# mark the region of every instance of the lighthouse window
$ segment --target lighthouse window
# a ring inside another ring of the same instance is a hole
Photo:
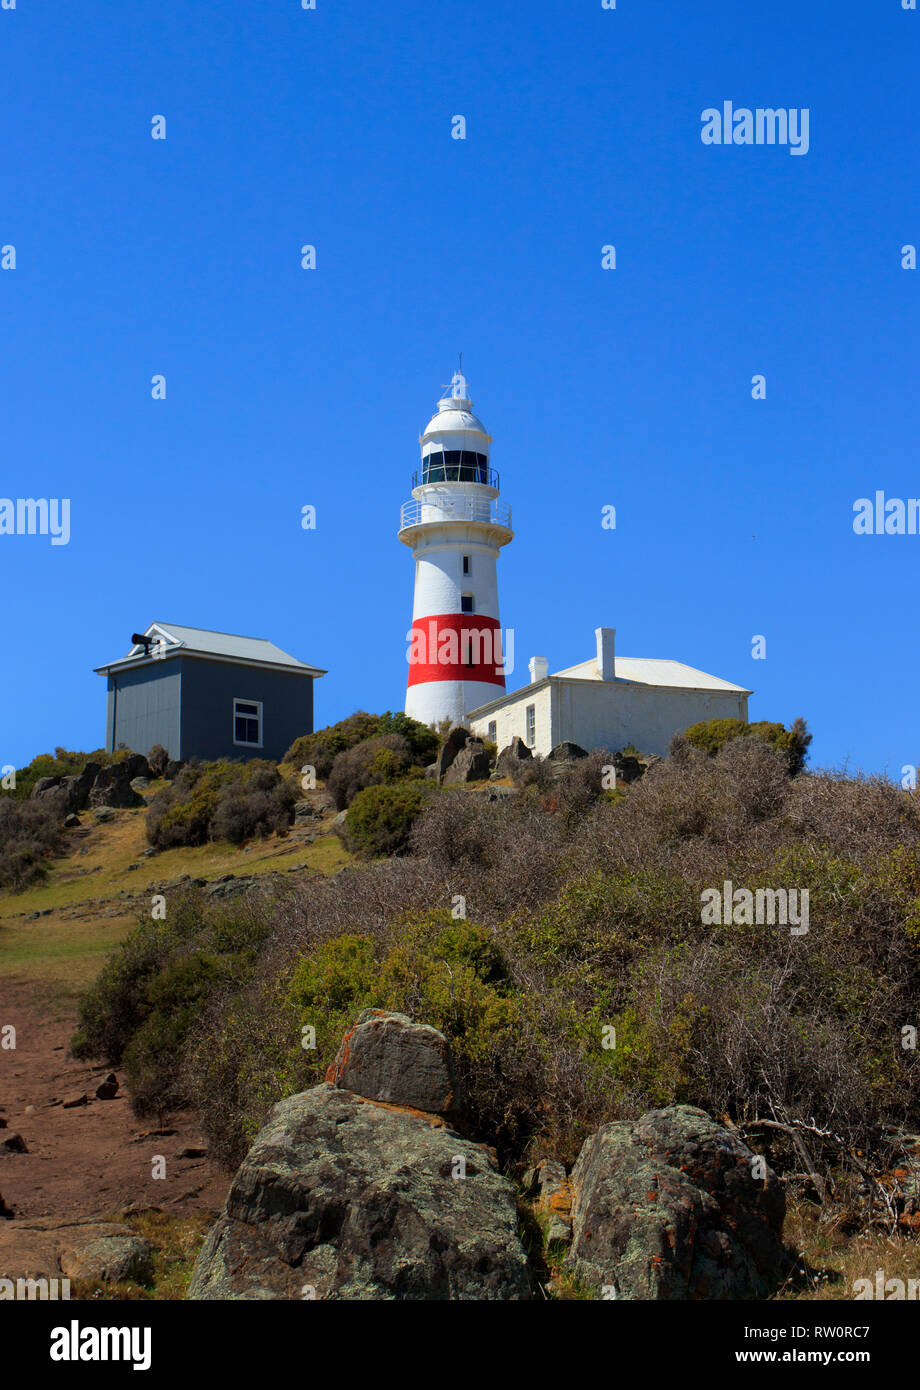
[[[535,743],[535,705],[528,705],[526,708],[526,743],[532,747]]]
[[[467,481],[487,483],[489,473],[487,455],[467,450],[432,451],[423,459],[422,478],[423,483],[446,481]]]
[[[462,571],[464,575],[470,575],[470,558],[467,554],[462,557]]]
[[[245,701],[240,699],[233,700],[234,725],[233,743],[237,745],[258,747],[262,745],[262,702]]]
[[[474,595],[466,593],[461,595],[461,613],[470,613],[470,614],[474,612]]]

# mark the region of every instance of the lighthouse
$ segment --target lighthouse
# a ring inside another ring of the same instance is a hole
[[[499,616],[497,565],[500,549],[513,538],[510,506],[499,498],[499,476],[490,466],[491,437],[475,414],[462,370],[456,371],[420,439],[421,463],[412,480],[412,498],[401,506],[399,539],[415,553],[415,578],[412,628],[407,635],[409,668],[405,713],[425,724],[463,723],[468,712],[504,694],[505,664]]]

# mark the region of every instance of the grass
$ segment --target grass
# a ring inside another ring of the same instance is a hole
[[[97,824],[89,812],[82,813],[80,830],[69,832],[69,853],[51,862],[46,880],[20,893],[0,893],[0,979],[14,977],[42,986],[53,1001],[77,995],[95,979],[105,959],[136,924],[136,910],[123,896],[145,894],[150,884],[161,885],[185,875],[212,881],[228,873],[253,877],[294,867],[330,875],[352,859],[338,835],[322,833],[310,843],[299,838],[296,831],[285,837],[274,835],[242,847],[220,840],[196,847],[170,849],[146,859],[145,807],[116,810],[112,821]],[[26,920],[34,912],[51,914],[35,920]],[[160,784],[154,782],[146,795],[151,796]]]
[[[128,1281],[112,1284],[86,1280],[73,1280],[71,1286],[71,1299],[88,1301],[163,1301],[184,1299],[197,1254],[214,1219],[214,1213],[197,1212],[190,1216],[174,1216],[155,1207],[124,1216],[115,1212],[108,1219],[124,1223],[149,1242],[151,1249],[150,1273],[143,1282]]]
[[[795,1266],[775,1296],[780,1301],[850,1301],[854,1299],[854,1286],[857,1280],[869,1278],[875,1288],[876,1271],[883,1270],[885,1279],[914,1280],[920,1279],[920,1241],[909,1235],[888,1233],[876,1228],[852,1234],[842,1231],[839,1221],[820,1222],[816,1205],[803,1201],[790,1201],[784,1227],[784,1240],[797,1254]]]

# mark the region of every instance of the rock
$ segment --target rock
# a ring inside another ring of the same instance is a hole
[[[150,1248],[147,1242],[133,1233],[129,1227],[120,1228],[113,1223],[110,1232],[103,1229],[91,1238],[84,1229],[75,1243],[72,1237],[60,1247],[59,1259],[62,1273],[66,1277],[110,1284],[143,1278],[150,1268]]]
[[[639,758],[630,754],[614,753],[611,759],[611,763],[615,769],[617,781],[628,784],[638,780],[644,775],[645,768]]]
[[[62,1098],[62,1108],[74,1108],[88,1104],[88,1098],[85,1092],[72,1092]]]
[[[166,780],[173,781],[186,764],[183,760],[169,760],[162,775]]]
[[[129,782],[135,778],[142,777],[149,780],[151,776],[151,770],[146,756],[138,753],[131,753],[121,764],[125,769]]]
[[[101,768],[101,764],[94,762],[87,762],[79,774],[75,774],[64,777],[61,784],[66,796],[66,807],[71,813],[86,809],[88,804],[90,791]]]
[[[140,775],[131,779],[129,784],[132,790],[139,793],[149,788],[150,782],[146,776]]]
[[[471,738],[456,755],[441,780],[444,785],[463,783],[487,779],[490,773],[491,763],[488,755],[481,740]]]
[[[204,895],[209,898],[226,899],[249,890],[256,886],[256,880],[251,877],[229,875],[206,886]]]
[[[168,751],[158,744],[148,751],[147,758],[151,778],[158,778],[162,777],[169,761]]]
[[[572,1236],[572,1190],[563,1165],[554,1159],[543,1159],[524,1175],[524,1190],[536,1198],[535,1209],[546,1218],[544,1238],[547,1245],[555,1242],[570,1243]]]
[[[77,1278],[109,1283],[143,1276],[149,1263],[150,1251],[148,1244],[125,1225],[116,1222],[73,1220],[46,1217],[16,1220],[13,1226],[0,1226],[0,1269],[7,1278]]]
[[[8,1207],[1,1193],[0,1194],[0,1220],[12,1220],[15,1218],[15,1214],[12,1208]]]
[[[440,749],[435,764],[435,779],[440,783],[458,754],[468,743],[470,737],[468,729],[458,725],[451,729]]]
[[[405,1015],[367,1008],[361,1013],[355,1026],[345,1035],[335,1060],[326,1073],[326,1082],[370,1099],[441,1115],[457,1110],[456,1086],[448,1041],[442,1033],[430,1026],[415,1023]]]
[[[518,794],[518,788],[512,786],[500,785],[492,785],[487,788],[485,794],[486,800],[490,802],[498,802],[507,798]]]
[[[131,787],[131,778],[139,774],[131,771],[132,765],[140,754],[126,760],[115,763],[100,770],[96,777],[89,794],[89,807],[104,807],[129,808],[143,803],[142,799]],[[146,767],[146,758],[142,764]]]
[[[312,801],[304,799],[295,803],[294,808],[294,826],[307,825],[320,818],[320,812]]]
[[[81,823],[78,815],[74,813],[69,813],[64,820],[64,827],[70,829],[79,827]]]
[[[637,1121],[607,1124],[585,1142],[571,1176],[573,1195],[573,1243],[567,1261],[577,1278],[601,1296],[603,1286],[614,1287],[617,1299],[644,1300],[766,1298],[773,1286],[782,1255],[781,1235],[785,1206],[783,1188],[770,1168],[763,1179],[752,1176],[753,1152],[738,1138],[701,1110],[685,1105],[650,1111]]]
[[[336,814],[332,821],[333,828],[344,827],[347,816],[347,810],[342,810]]]
[[[194,1146],[190,1145],[182,1148],[176,1156],[180,1159],[198,1159],[206,1157],[207,1153],[207,1148],[203,1146]]]
[[[589,757],[587,750],[573,742],[563,741],[552,748],[548,756],[548,761],[557,762],[569,762]]]
[[[30,795],[30,799],[37,799],[47,792],[59,788],[62,780],[60,776],[49,776],[38,779],[32,788]]]
[[[23,1137],[18,1132],[6,1129],[0,1137],[0,1155],[7,1155],[19,1153],[28,1153],[29,1151]]]
[[[527,1258],[518,1236],[514,1187],[497,1172],[488,1148],[457,1135],[439,1119],[362,1099],[353,1093],[325,1084],[277,1103],[234,1179],[223,1211],[199,1253],[187,1295],[192,1300],[255,1299],[302,1299],[307,1288],[326,1300],[522,1300],[531,1296]]]
[[[496,760],[495,777],[509,777],[514,778],[516,772],[520,770],[522,764],[532,762],[532,753],[530,749],[519,736],[515,736],[510,744],[500,752]]]
[[[93,818],[98,823],[107,823],[113,821],[115,818],[114,810],[106,806],[96,806],[93,811]]]
[[[119,1082],[117,1076],[113,1073],[109,1073],[107,1077],[96,1087],[95,1094],[96,1098],[102,1100],[108,1100],[113,1099],[117,1096],[119,1089]]]

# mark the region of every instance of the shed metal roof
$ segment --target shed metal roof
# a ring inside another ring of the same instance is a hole
[[[154,622],[145,630],[145,635],[160,640],[155,655],[145,656],[143,645],[134,644],[126,656],[95,669],[99,674],[105,674],[112,670],[159,660],[180,654],[194,655],[227,660],[249,665],[291,670],[314,676],[321,676],[326,673],[323,669],[303,663],[268,640],[168,623]]]

